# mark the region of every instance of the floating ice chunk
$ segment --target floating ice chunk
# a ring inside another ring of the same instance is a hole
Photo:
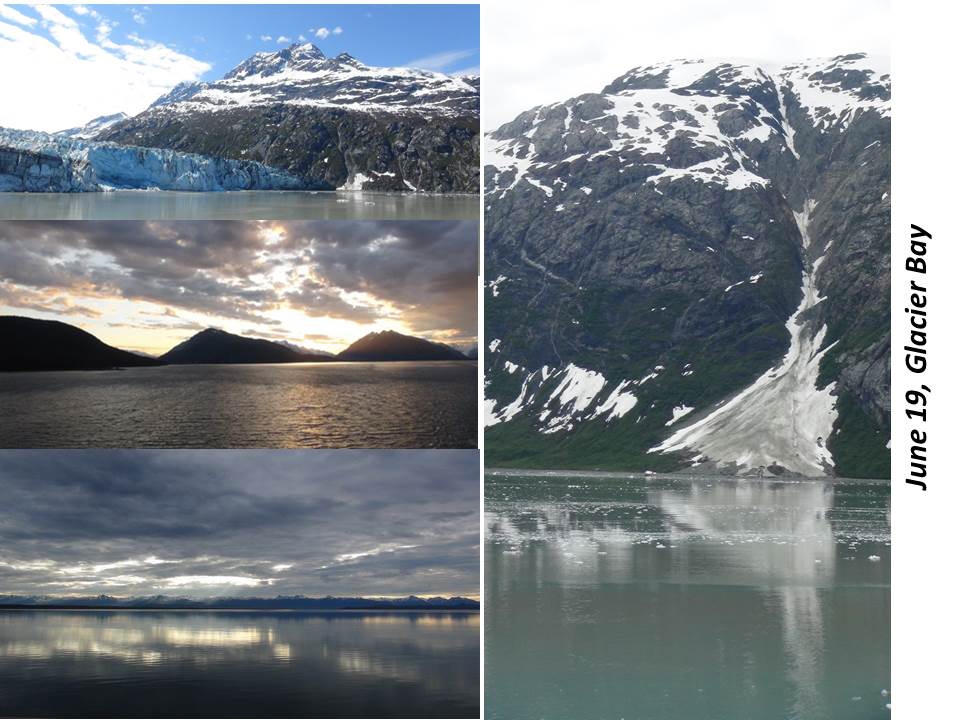
[[[496,352],[498,348],[501,343],[501,339],[494,339],[489,343],[488,348],[491,353]]]
[[[504,364],[505,368],[509,374],[514,374],[520,367],[508,360]]]
[[[878,562],[881,560],[880,556],[875,555],[871,555],[866,559],[871,562]]]

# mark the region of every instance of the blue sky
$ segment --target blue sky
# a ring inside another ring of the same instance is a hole
[[[90,5],[101,15],[117,24],[114,34],[124,35],[132,33],[179,50],[213,66],[201,79],[217,79],[255,52],[276,50],[302,38],[315,44],[330,56],[344,51],[371,65],[395,66],[421,63],[426,59],[430,69],[446,72],[462,71],[479,65],[479,6],[461,5],[160,5]],[[66,6],[60,8],[82,20]]]
[[[479,72],[480,25],[478,5],[64,5],[50,6],[0,5],[0,68],[29,67],[30,73],[0,73],[0,94],[5,97],[32,97],[32,103],[4,103],[0,108],[0,126],[50,131],[85,123],[96,116],[122,111],[133,115],[179,82],[216,79],[256,52],[275,51],[294,42],[311,41],[329,55],[347,52],[369,65],[411,66],[453,74]]]

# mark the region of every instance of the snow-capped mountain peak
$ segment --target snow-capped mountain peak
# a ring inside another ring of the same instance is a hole
[[[63,137],[82,140],[91,139],[95,137],[104,130],[128,118],[127,114],[123,112],[101,116],[93,119],[81,127],[76,127],[60,131],[53,134],[59,137]]]
[[[562,171],[563,163],[616,159],[622,172],[639,167],[648,167],[648,182],[656,184],[686,176],[736,189],[764,186],[768,181],[759,170],[750,148],[777,133],[789,147],[786,124],[787,102],[796,107],[823,133],[838,125],[845,127],[856,114],[872,110],[885,117],[889,112],[890,82],[888,60],[860,53],[781,66],[738,58],[678,60],[634,68],[610,83],[603,90],[525,112],[489,135],[486,163],[494,170],[486,191],[500,197],[523,180],[542,191],[547,200],[553,197],[554,170]]]
[[[173,112],[226,110],[239,107],[271,105],[279,103],[315,107],[333,107],[370,112],[444,115],[479,114],[479,91],[476,83],[437,72],[401,67],[396,68],[368,66],[346,52],[331,58],[311,43],[296,43],[275,52],[255,54],[234,68],[219,81],[180,84],[150,106]]]
[[[267,76],[276,74],[289,69],[297,69],[308,70],[315,69],[316,64],[326,59],[324,53],[311,43],[295,43],[287,48],[274,52],[263,52],[257,53],[234,68],[224,76],[223,80],[236,79],[243,79],[256,75]]]

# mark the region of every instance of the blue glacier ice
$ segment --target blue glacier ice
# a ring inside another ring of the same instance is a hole
[[[303,181],[290,173],[252,161],[227,159],[169,150],[120,145],[115,143],[80,140],[38,132],[0,128],[0,191],[55,192],[85,192],[124,189],[201,191],[250,190],[288,190],[305,188]]]

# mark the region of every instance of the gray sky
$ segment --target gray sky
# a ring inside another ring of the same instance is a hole
[[[858,52],[890,55],[890,0],[814,0],[802,3],[783,3],[755,0],[722,3],[715,0],[671,0],[667,2],[639,2],[605,1],[571,4],[538,0],[485,0],[483,7],[484,130],[488,133],[530,107],[564,100],[588,92],[599,92],[606,84],[635,67],[678,58],[724,57],[753,58],[774,62]]]
[[[361,450],[51,451],[0,451],[0,594],[137,596],[163,594],[179,597],[310,595],[333,596],[479,595],[480,472],[478,451]]]
[[[476,287],[478,227],[476,222],[412,221],[316,221],[294,222],[200,221],[161,222],[117,221],[69,221],[61,222],[0,222],[0,313],[60,320],[81,327],[113,346],[159,354],[210,325],[242,335],[286,341],[335,353],[369,332],[388,329],[453,344],[475,343],[477,326]]]

